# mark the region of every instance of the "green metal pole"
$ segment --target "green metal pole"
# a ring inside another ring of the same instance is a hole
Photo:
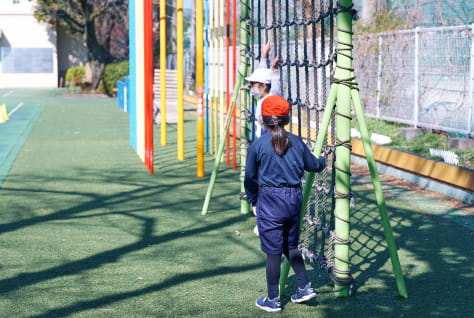
[[[318,134],[313,152],[314,156],[319,157],[321,153],[323,145],[326,139],[327,131],[330,124],[331,118],[332,113],[334,109],[336,100],[338,84],[332,84],[323,117]],[[306,212],[306,207],[310,197],[313,183],[314,183],[316,172],[308,172],[305,178],[305,182],[303,190],[303,194],[302,207],[300,213],[300,230],[302,225],[304,216]],[[285,257],[281,272],[279,286],[280,284],[280,296],[283,296],[284,292],[284,288],[289,274],[290,265],[287,259]]]
[[[355,78],[352,72],[352,15],[346,11],[340,11],[338,15],[338,51],[344,53],[338,55],[338,68],[335,75],[335,79],[343,79],[344,84],[333,84],[331,90],[327,105],[322,124],[314,150],[314,155],[319,156],[324,142],[331,114],[337,97],[336,137],[339,143],[350,141],[350,120],[351,100],[353,102],[372,179],[386,239],[399,293],[404,298],[408,297],[395,242],[389,221],[384,198],[376,167],[358,91],[350,87]],[[339,196],[344,196],[337,199],[335,213],[337,213],[336,224],[336,236],[342,240],[349,241],[349,197],[343,197],[350,192],[350,174],[341,171],[350,171],[350,149],[340,145],[336,150],[336,165],[338,169],[336,173],[336,190]],[[336,260],[335,258],[336,277],[349,278],[349,244],[336,244],[335,248]],[[305,186],[303,192],[303,200],[301,216],[303,218],[315,175],[314,173],[309,173],[306,178]],[[282,296],[290,268],[289,262],[285,259],[280,280],[280,296]],[[349,291],[348,287],[335,284],[335,296],[349,296]],[[352,5],[352,1],[346,1],[340,0],[341,6],[349,9]]]
[[[247,120],[248,106],[250,103],[250,96],[248,90],[244,90],[241,95],[241,114],[240,123],[241,127],[240,150],[240,157],[241,167],[240,171],[241,193],[245,193],[245,189],[244,185],[247,150],[249,139],[249,124]],[[241,31],[240,40],[240,65],[239,76],[244,77],[249,75],[250,65],[249,59],[246,54],[249,46],[249,27],[246,22],[249,18],[249,0],[242,0],[240,5],[241,9],[240,27]],[[250,205],[248,201],[241,197],[241,213],[246,214],[250,212]]]
[[[204,203],[201,212],[202,216],[207,214],[210,202],[210,199],[212,195],[216,181],[218,171],[222,160],[221,160],[225,146],[226,138],[229,132],[230,124],[232,119],[232,115],[236,106],[236,102],[238,95],[239,91],[243,81],[243,77],[239,75],[234,88],[234,95],[231,106],[228,112],[225,122],[225,128],[220,137],[220,140],[216,157],[215,158],[214,166],[206,194]]]
[[[377,203],[379,210],[391,260],[392,265],[394,272],[399,293],[403,298],[408,298],[407,290],[405,284],[397,251],[397,249],[390,224],[384,197],[381,184],[377,170],[373,152],[370,141],[369,133],[367,127],[360,99],[359,93],[356,89],[352,89],[352,99],[355,111],[363,145],[373,185]]]
[[[350,158],[351,152],[349,148],[344,146],[345,143],[350,145],[351,109],[351,88],[347,85],[339,83],[337,93],[336,118],[336,151],[335,196],[336,200],[335,207],[335,235],[336,237],[334,249],[335,258],[333,271],[336,279],[350,279],[349,247],[350,229],[350,197],[348,196],[350,192]],[[350,81],[352,65],[352,15],[350,11],[341,8],[352,8],[352,0],[339,0],[340,7],[337,16],[337,24],[338,28],[337,37],[337,60],[335,76],[335,80],[343,81]],[[349,287],[335,283],[335,296],[349,296]]]
[[[248,94],[238,94],[249,68],[249,61],[246,55],[246,49],[248,45],[247,28],[246,22],[248,15],[247,4],[247,0],[241,2],[241,20],[240,24],[241,30],[240,52],[241,56],[241,62],[236,83],[234,89],[234,93],[231,106],[225,123],[225,128],[221,136],[216,157],[215,159],[214,166],[205,199],[202,209],[201,214],[206,215],[209,207],[210,201],[214,188],[223,153],[225,146],[225,142],[229,129],[232,116],[228,115],[233,114],[236,106],[237,98],[241,95],[241,106],[242,110],[246,109]],[[241,120],[242,131],[241,136],[241,191],[244,191],[243,179],[245,176],[245,169],[246,151],[247,149],[246,144],[248,133],[248,124],[244,117]],[[241,200],[241,213],[249,213],[249,203],[245,200]]]

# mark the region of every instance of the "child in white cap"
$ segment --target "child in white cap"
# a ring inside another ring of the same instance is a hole
[[[255,115],[255,124],[256,128],[255,135],[256,138],[260,137],[264,128],[261,116],[261,106],[262,102],[267,96],[276,95],[280,95],[280,84],[278,68],[279,57],[277,57],[273,60],[271,68],[268,68],[268,54],[271,49],[270,43],[266,42],[263,46],[262,51],[262,58],[259,64],[259,68],[255,69],[251,75],[245,78],[245,80],[251,83],[250,94],[258,99]]]

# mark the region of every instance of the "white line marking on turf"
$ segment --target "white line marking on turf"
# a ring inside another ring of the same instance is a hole
[[[22,102],[20,102],[17,106],[8,113],[8,117],[9,117],[14,113],[25,104]]]
[[[2,97],[6,97],[12,94],[13,92],[14,91],[10,91],[8,92],[3,94]]]

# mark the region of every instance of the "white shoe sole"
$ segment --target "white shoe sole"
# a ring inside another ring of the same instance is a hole
[[[275,308],[275,309],[264,306],[259,305],[256,301],[256,306],[263,310],[268,312],[275,313],[281,312],[281,308]]]
[[[307,295],[301,298],[294,300],[291,296],[291,301],[294,303],[300,303],[308,301],[317,297],[317,295],[316,293],[312,293],[312,294]]]

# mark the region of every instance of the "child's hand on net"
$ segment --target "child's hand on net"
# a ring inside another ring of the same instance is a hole
[[[275,57],[275,58],[272,62],[271,69],[274,71],[278,70],[279,64],[282,60],[280,57]]]
[[[268,53],[269,53],[271,49],[271,45],[270,42],[265,42],[267,43],[263,44],[262,49],[262,56],[264,59],[268,58]]]

